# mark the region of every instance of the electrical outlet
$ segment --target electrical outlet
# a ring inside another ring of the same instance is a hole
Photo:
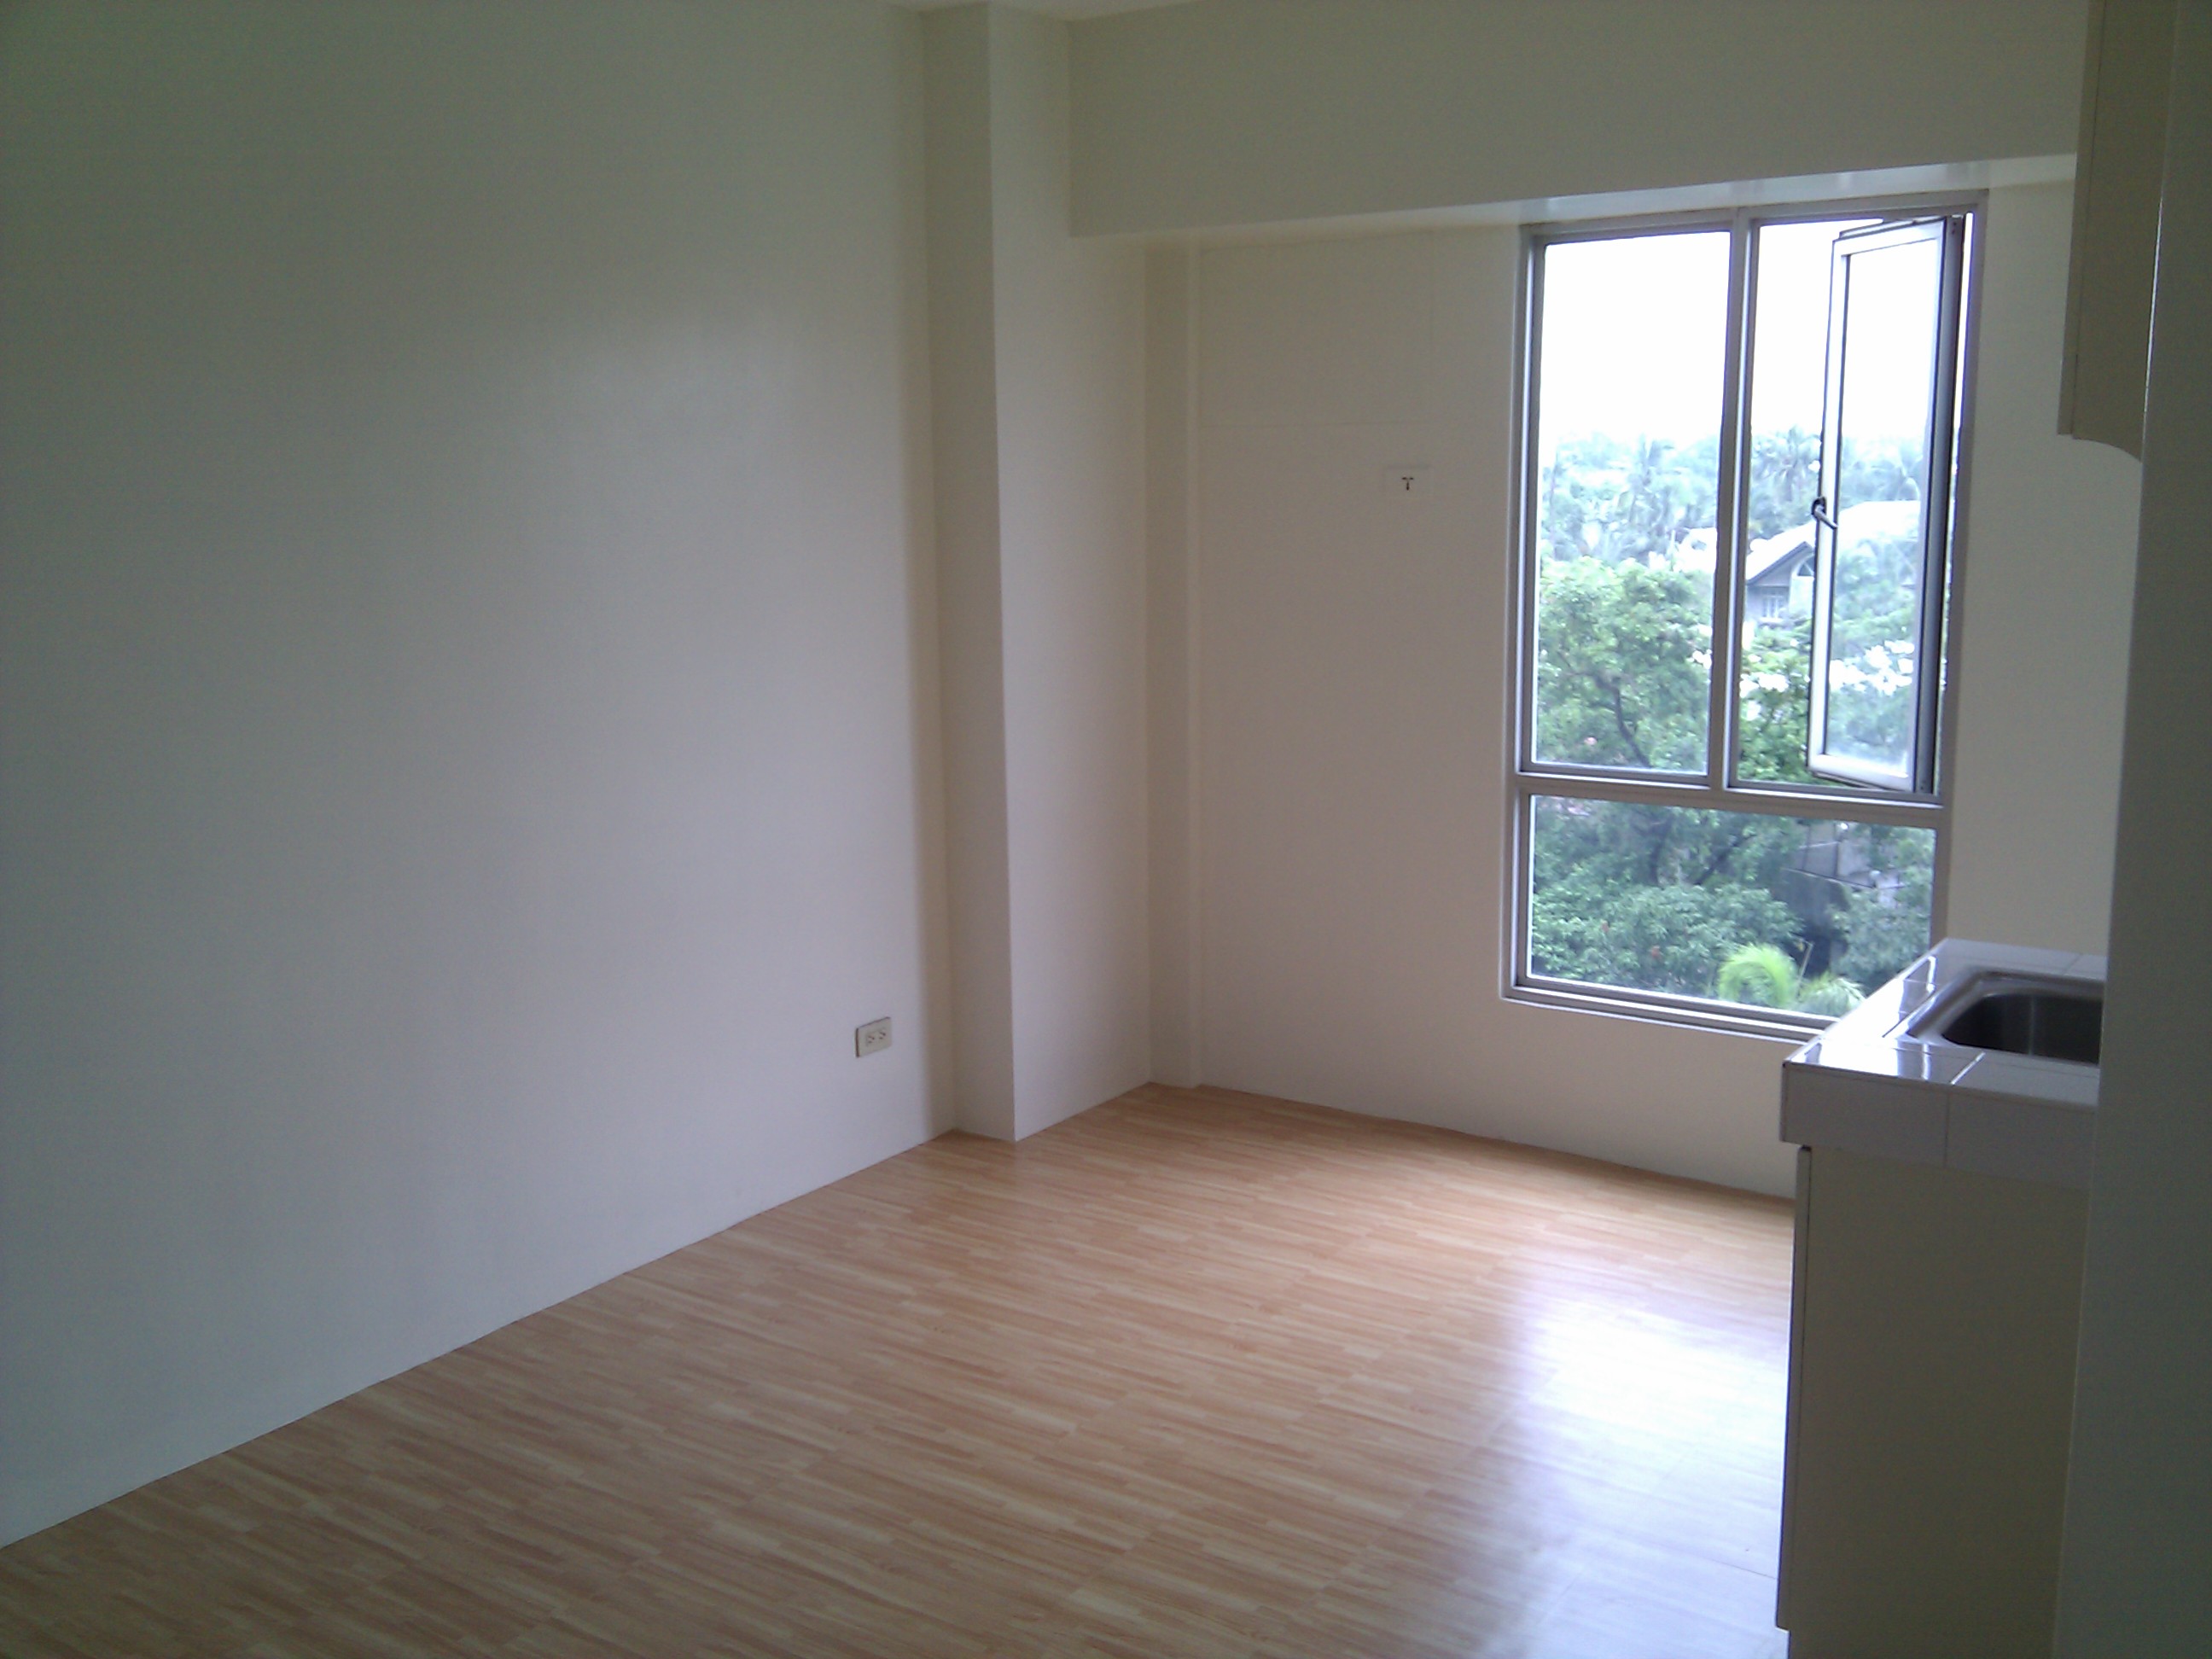
[[[888,1048],[891,1042],[891,1020],[888,1016],[859,1026],[855,1032],[855,1056],[865,1056]]]
[[[1427,464],[1413,463],[1382,468],[1381,483],[1383,493],[1401,498],[1426,495]]]

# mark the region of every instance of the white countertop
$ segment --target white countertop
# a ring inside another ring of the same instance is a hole
[[[1780,1138],[1790,1142],[2086,1188],[2093,1158],[2099,1072],[2096,1066],[1960,1046],[1905,1030],[1916,1014],[1975,973],[1998,970],[2085,981],[2102,990],[2106,958],[1948,939],[1784,1062]]]

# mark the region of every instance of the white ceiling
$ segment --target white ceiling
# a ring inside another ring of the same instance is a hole
[[[1188,0],[1006,0],[1018,8],[1066,18],[1082,18],[1187,3]],[[931,9],[966,3],[968,0],[891,0],[895,3],[917,9]]]

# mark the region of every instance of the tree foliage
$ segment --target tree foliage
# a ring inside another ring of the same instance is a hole
[[[1563,443],[1540,479],[1540,531],[1548,558],[1564,560],[1588,556],[1607,564],[1668,554],[1686,531],[1715,524],[1718,445],[1711,439],[1684,449],[1665,441],[1644,437],[1628,444],[1600,434]]]
[[[1538,801],[1532,863],[1531,957],[1535,971],[1572,980],[1697,996],[1713,996],[1721,965],[1742,945],[1790,937],[1791,913],[1759,874],[1778,866],[1796,836],[1791,820],[1663,806],[1548,798]]]
[[[1695,770],[1703,767],[1708,717],[1707,664],[1711,659],[1711,584],[1686,571],[1582,558],[1541,565],[1537,605],[1540,641],[1536,690],[1536,752],[1540,758],[1651,769]]]

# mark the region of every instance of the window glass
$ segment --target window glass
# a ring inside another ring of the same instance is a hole
[[[1816,782],[1807,766],[1815,552],[1812,504],[1819,489],[1832,246],[1837,234],[1875,222],[1845,219],[1766,225],[1758,229],[1748,410],[1747,475],[1743,514],[1743,600],[1738,714],[1738,776],[1764,784]]]
[[[1928,947],[1935,834],[1929,830],[1540,795],[1533,799],[1528,968],[1535,975],[1595,986],[1637,989],[1820,1015],[1841,1014]]]
[[[1720,428],[1727,323],[1730,235],[1715,231],[1561,242],[1544,249],[1537,384],[1535,663],[1533,759],[1546,763],[1702,773],[1706,764]]]
[[[1825,663],[1826,697],[1818,751],[1844,766],[1844,775],[1908,787],[1914,770],[1918,652],[1921,641],[1928,438],[1942,294],[1943,243],[1939,234],[1907,234],[1912,240],[1875,245],[1837,258],[1844,308],[1834,463],[1834,594]]]

